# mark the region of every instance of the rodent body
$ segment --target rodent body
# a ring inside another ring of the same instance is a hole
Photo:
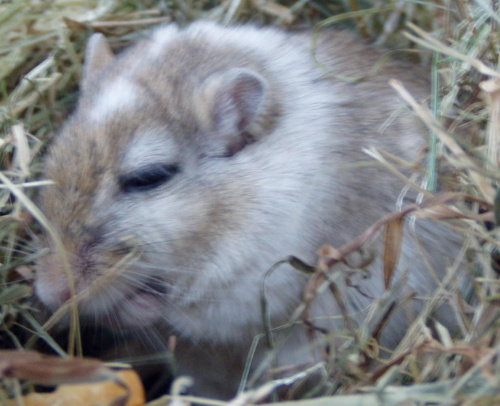
[[[154,329],[167,338],[170,333],[178,335],[186,352],[177,356],[181,371],[194,375],[199,393],[222,397],[233,394],[241,372],[230,369],[243,364],[252,338],[263,331],[259,290],[264,273],[277,261],[292,254],[314,265],[318,248],[325,243],[338,247],[351,240],[384,215],[396,209],[405,184],[365,155],[362,148],[379,147],[411,162],[426,144],[414,117],[405,110],[387,83],[391,77],[401,78],[419,98],[428,85],[406,66],[391,62],[378,73],[354,84],[334,76],[365,77],[381,55],[342,32],[319,35],[316,57],[327,69],[321,68],[311,57],[312,35],[288,34],[277,30],[248,27],[223,28],[209,23],[198,23],[182,30],[171,24],[156,30],[152,36],[114,58],[101,36],[91,38],[79,106],[51,148],[46,165],[46,175],[56,183],[42,191],[41,206],[63,241],[72,267],[77,293],[91,286],[91,294],[79,304],[80,313],[120,329]],[[419,248],[410,235],[405,236],[399,267],[408,274],[407,288],[425,296],[437,286],[431,271],[442,276],[457,250],[457,241],[439,227],[416,224],[424,247],[434,247],[425,265],[420,258]],[[307,277],[286,265],[267,279],[266,289],[273,326],[285,324],[301,301]],[[38,262],[36,293],[53,310],[65,302],[70,295],[62,261],[48,238],[51,252]],[[369,296],[347,287],[344,291],[348,309],[363,319],[372,300],[384,293],[381,259],[374,260],[370,278],[356,282]],[[279,356],[279,364],[286,365],[305,361],[293,351],[306,342],[304,330],[297,329],[297,336]],[[314,302],[313,316],[338,316],[339,310],[331,294],[324,293]],[[406,316],[401,314],[385,327],[381,338],[394,347],[401,335]],[[130,253],[132,260],[126,261],[107,283],[91,284]],[[222,369],[233,382],[211,383]],[[209,348],[226,348],[229,355],[218,357]],[[379,131],[392,115],[401,109],[384,131]],[[328,328],[340,327],[341,322],[322,322]]]

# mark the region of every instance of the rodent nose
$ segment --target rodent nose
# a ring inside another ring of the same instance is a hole
[[[56,308],[62,305],[71,297],[71,293],[66,273],[67,271],[61,262],[57,254],[52,253],[40,258],[37,263],[37,276],[35,284],[35,291],[37,295],[44,304],[51,308]]]
[[[47,306],[52,309],[58,308],[71,298],[71,293],[68,285],[66,280],[60,280],[51,282],[50,277],[43,276],[37,278],[35,289],[37,295],[42,302]]]

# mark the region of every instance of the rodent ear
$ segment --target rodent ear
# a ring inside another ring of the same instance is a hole
[[[236,144],[256,119],[262,106],[267,93],[267,83],[260,75],[247,69],[239,68],[234,68],[227,71],[210,76],[202,86],[199,96],[195,102],[197,115],[202,129],[217,136],[217,140],[211,139],[212,145],[215,141],[222,148],[227,149]]]
[[[83,78],[81,86],[83,91],[84,91],[88,88],[89,84],[98,74],[102,69],[114,60],[114,55],[104,35],[95,32],[90,38],[88,42],[85,54]]]

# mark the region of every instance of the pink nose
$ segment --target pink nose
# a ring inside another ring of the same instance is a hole
[[[37,295],[41,301],[51,309],[55,309],[63,305],[66,301],[70,299],[71,295],[69,287],[65,278],[57,278],[57,280],[49,280],[53,278],[38,277],[35,284],[35,290]]]
[[[41,257],[37,263],[35,287],[36,294],[43,303],[52,309],[56,309],[65,303],[71,296],[71,294],[68,283],[67,274],[68,270],[64,266],[59,256],[54,253],[50,253],[42,257]]]
[[[53,263],[42,262],[38,264],[37,275],[35,283],[35,293],[43,303],[52,309],[56,309],[65,303],[71,296],[71,292],[69,288],[68,281],[65,270]]]

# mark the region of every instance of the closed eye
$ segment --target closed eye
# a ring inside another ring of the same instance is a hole
[[[118,180],[121,190],[126,193],[133,193],[149,191],[158,187],[170,181],[176,174],[180,172],[180,167],[177,165],[155,164],[156,165],[151,165],[120,176]]]

